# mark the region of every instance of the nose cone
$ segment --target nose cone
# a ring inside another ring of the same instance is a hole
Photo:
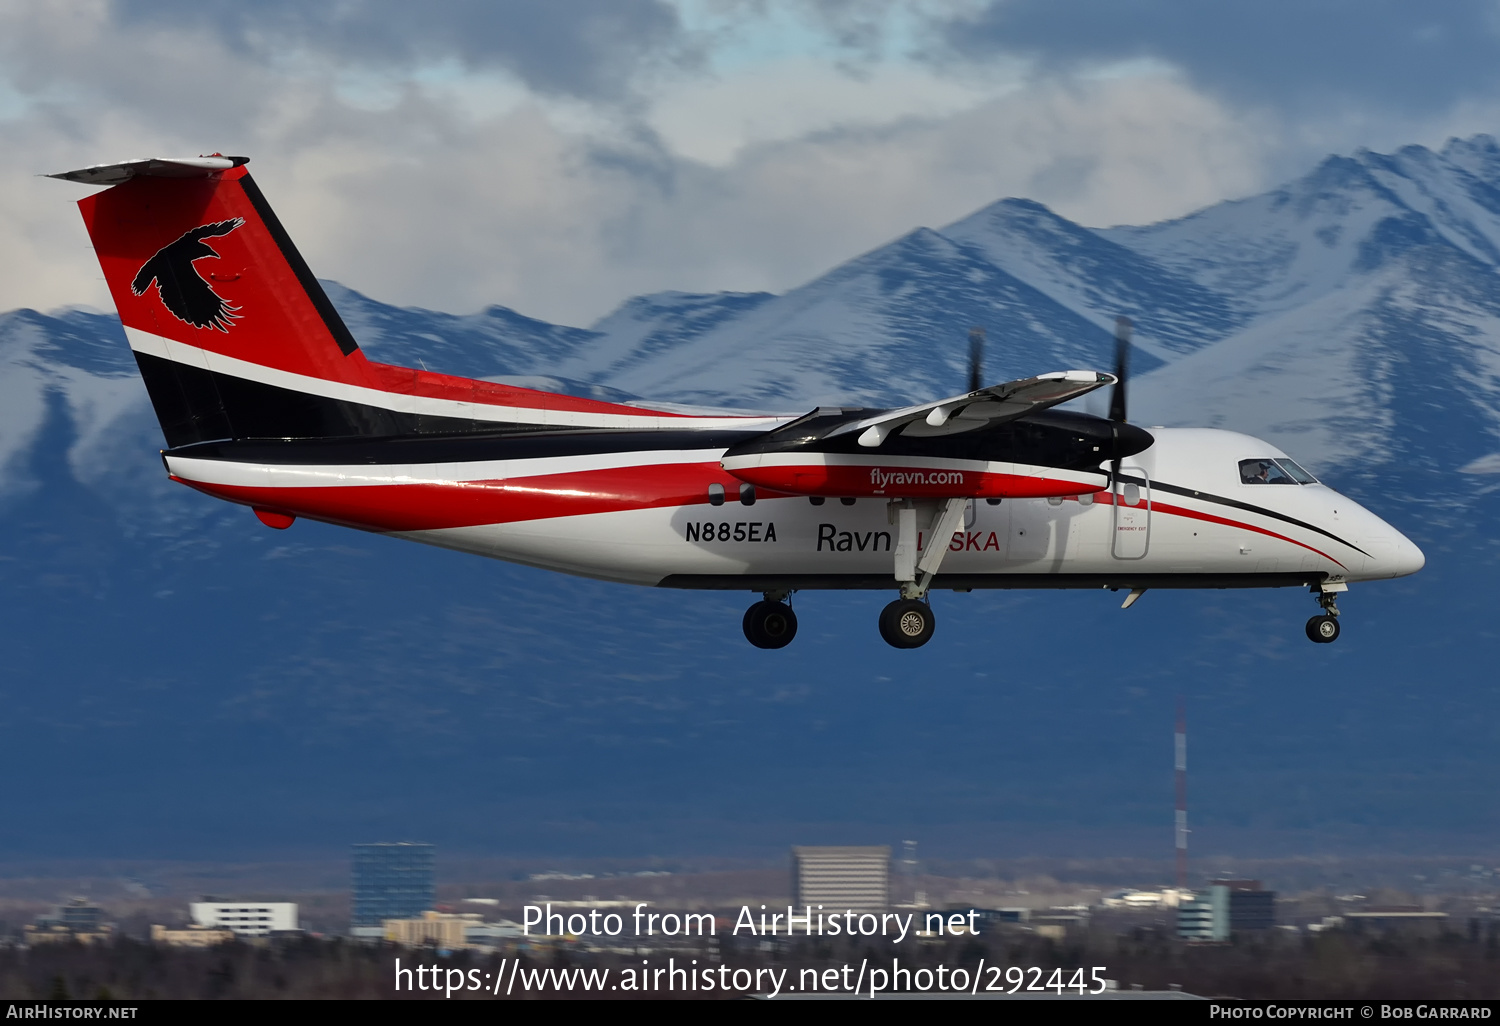
[[[1413,542],[1398,532],[1396,536],[1395,554],[1390,563],[1390,576],[1398,577],[1414,574],[1425,566],[1425,555]]]

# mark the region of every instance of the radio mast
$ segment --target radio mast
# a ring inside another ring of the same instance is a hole
[[[1186,730],[1183,700],[1179,696],[1175,732],[1175,779],[1176,801],[1175,827],[1176,867],[1176,885],[1179,891],[1186,890],[1188,833],[1187,814],[1187,783]]]

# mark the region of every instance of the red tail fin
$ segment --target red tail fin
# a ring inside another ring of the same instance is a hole
[[[352,384],[374,384],[358,346],[243,165],[191,180],[140,173],[114,188],[83,199],[79,204],[124,326],[163,340],[169,353],[176,343],[282,371]]]
[[[548,427],[655,428],[690,422],[694,427],[720,427],[720,419],[693,418],[368,362],[243,165],[248,158],[215,156],[182,160],[146,160],[92,167],[51,177],[113,187],[80,201],[80,207],[168,443],[173,447],[219,439],[402,436]],[[739,418],[721,418],[740,427]]]

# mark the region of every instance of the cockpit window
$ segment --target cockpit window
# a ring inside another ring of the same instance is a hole
[[[1239,462],[1240,476],[1243,484],[1269,484],[1294,485],[1298,483],[1293,476],[1279,465],[1277,459],[1269,458],[1243,460]]]
[[[1313,484],[1318,483],[1314,477],[1294,461],[1289,458],[1281,457],[1275,461],[1300,484]]]

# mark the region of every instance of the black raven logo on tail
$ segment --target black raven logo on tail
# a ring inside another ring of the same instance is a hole
[[[133,294],[140,297],[155,282],[163,305],[177,318],[197,328],[211,328],[226,332],[237,315],[235,307],[216,294],[192,264],[199,259],[220,255],[202,239],[227,235],[242,225],[245,219],[239,217],[193,228],[152,256],[140,269],[131,284]]]

